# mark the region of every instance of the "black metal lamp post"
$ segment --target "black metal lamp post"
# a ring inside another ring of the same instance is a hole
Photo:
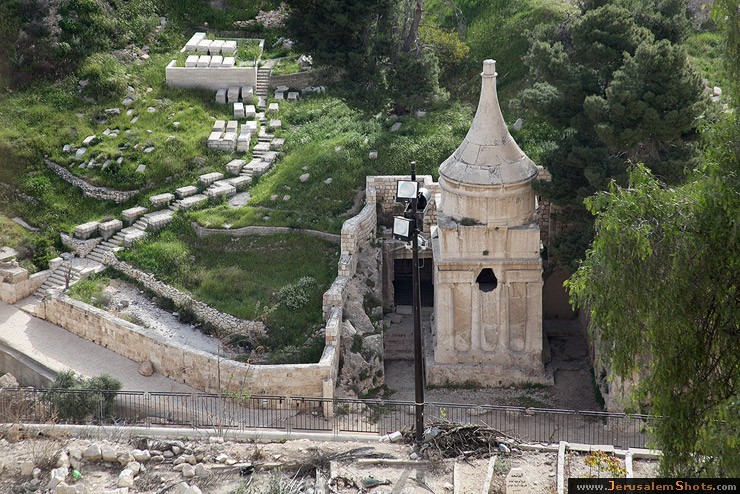
[[[413,289],[412,298],[414,325],[415,395],[416,441],[420,445],[423,439],[424,425],[424,373],[420,311],[420,292],[419,269],[419,236],[423,227],[423,217],[431,195],[427,189],[419,189],[416,179],[416,162],[411,162],[411,181],[398,181],[396,198],[397,202],[408,203],[403,216],[394,216],[393,237],[402,241],[411,242],[412,258],[412,281]]]

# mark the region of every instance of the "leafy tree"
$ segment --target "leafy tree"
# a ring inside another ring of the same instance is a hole
[[[290,8],[285,27],[299,50],[312,54],[317,65],[339,70],[348,86],[345,96],[375,110],[389,101],[394,103],[397,112],[403,113],[420,106],[440,95],[438,81],[439,71],[437,58],[420,43],[419,36],[423,0],[374,0],[370,1],[308,0],[288,0]]]
[[[566,220],[572,227],[552,241],[552,252],[564,266],[575,269],[593,235],[592,220],[583,205],[583,200],[598,191],[606,189],[612,178],[626,184],[626,167],[629,160],[642,161],[663,178],[675,183],[682,179],[684,169],[691,167],[695,156],[696,122],[703,109],[702,85],[699,77],[689,64],[683,50],[670,41],[683,39],[688,22],[684,0],[653,0],[646,2],[621,0],[616,2],[593,1],[584,3],[582,12],[551,32],[540,33],[532,44],[526,59],[534,85],[522,93],[521,100],[525,107],[556,128],[563,129],[563,137],[556,148],[543,155],[541,162],[551,173],[552,182],[535,184],[539,192],[561,208],[560,221]],[[650,4],[652,11],[641,4]]]
[[[657,447],[664,451],[661,463],[664,475],[693,476],[739,476],[738,449],[740,386],[740,300],[737,283],[740,278],[740,198],[740,128],[734,115],[708,131],[707,164],[685,185],[670,188],[656,179],[649,169],[639,164],[631,169],[626,189],[612,182],[609,190],[586,200],[587,208],[596,215],[596,237],[583,263],[567,284],[573,301],[590,312],[604,355],[615,374],[626,379],[639,374],[634,402],[661,417],[652,429]]]

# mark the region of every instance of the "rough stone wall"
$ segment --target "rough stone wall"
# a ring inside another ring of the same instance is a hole
[[[81,189],[82,193],[86,196],[105,201],[111,201],[119,204],[125,202],[134,196],[140,193],[141,189],[126,191],[120,191],[92,185],[63,167],[49,160],[45,160],[46,165],[61,178],[72,185]]]
[[[205,303],[196,300],[181,291],[158,280],[152,275],[139,270],[122,261],[111,259],[109,266],[137,281],[153,292],[172,301],[178,306],[190,309],[200,321],[210,324],[227,334],[234,333],[242,334],[255,339],[266,331],[263,322],[244,320],[219,311]]]
[[[195,388],[209,392],[228,391],[238,392],[247,391],[253,394],[267,394],[283,396],[300,396],[323,397],[324,381],[332,378],[332,369],[329,363],[335,356],[332,348],[325,349],[321,362],[314,364],[272,365],[250,365],[234,361],[221,359],[214,355],[168,341],[156,334],[145,334],[141,328],[106,312],[60,294],[45,300],[46,317],[50,322],[59,325],[84,338],[104,346],[117,353],[138,362],[151,361],[157,372]],[[219,384],[218,375],[222,376]]]
[[[176,61],[172,60],[166,68],[166,84],[171,87],[184,88],[209,89],[214,90],[237,86],[256,86],[257,71],[257,67],[175,67]]]
[[[60,235],[63,246],[64,245],[79,256],[79,257],[84,258],[104,240],[100,237],[87,240],[80,240],[66,234],[62,233]]]

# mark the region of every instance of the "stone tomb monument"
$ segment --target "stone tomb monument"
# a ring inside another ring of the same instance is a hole
[[[525,382],[552,384],[552,378],[545,375],[542,359],[543,338],[542,327],[542,264],[540,256],[540,232],[535,217],[537,201],[530,182],[537,176],[537,167],[521,150],[511,136],[503,119],[497,99],[495,61],[487,60],[483,63],[482,85],[478,109],[467,135],[455,152],[440,167],[437,226],[432,228],[433,276],[435,305],[433,326],[434,342],[433,358],[427,363],[427,381],[436,385],[472,383],[482,386],[494,386]]]

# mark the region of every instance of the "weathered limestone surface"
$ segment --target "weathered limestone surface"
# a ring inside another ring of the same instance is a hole
[[[458,148],[440,167],[437,225],[431,241],[434,260],[435,317],[433,327],[435,345],[433,358],[427,366],[428,381],[437,384],[473,382],[484,387],[526,382],[551,383],[552,377],[545,374],[542,359],[542,262],[539,254],[540,232],[535,217],[536,205],[531,183],[537,173],[537,168],[515,143],[503,121],[496,93],[495,63],[488,59],[484,63],[480,102],[469,132]]]

